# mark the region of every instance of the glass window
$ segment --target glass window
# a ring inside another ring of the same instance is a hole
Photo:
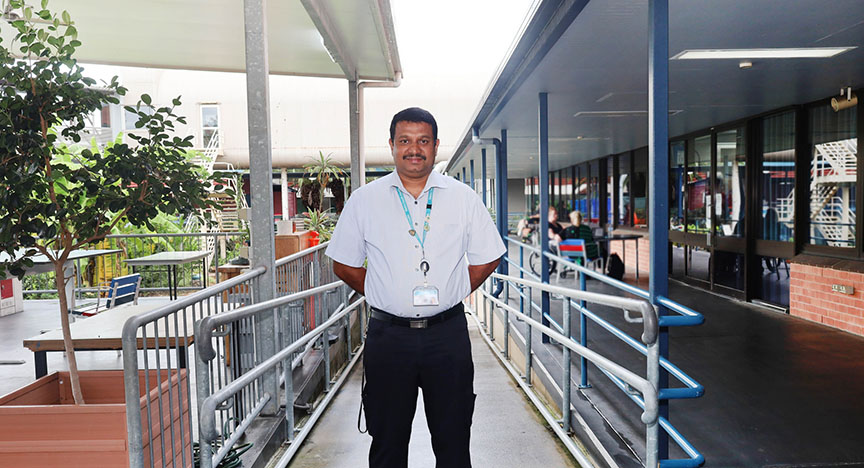
[[[686,146],[684,141],[672,142],[670,150],[669,199],[670,230],[677,231],[684,231],[684,200],[685,150]]]
[[[685,261],[686,275],[689,277],[707,282],[710,278],[710,273],[709,269],[711,256],[709,251],[696,246],[685,246]]]
[[[787,259],[757,256],[758,265],[756,271],[761,272],[761,278],[759,292],[759,297],[768,302],[782,306],[789,307],[789,303],[790,271]]]
[[[139,115],[135,113],[128,110],[124,109],[124,126],[125,130],[135,130],[137,129],[136,125],[139,120]],[[150,106],[142,104],[139,109],[140,112],[144,112],[148,115],[154,115],[154,109]]]
[[[855,247],[856,198],[857,158],[857,107],[834,112],[830,106],[826,105],[810,110],[810,139],[812,147],[810,170],[810,222],[809,243],[813,244],[849,248]]]
[[[618,203],[618,225],[623,226],[627,226],[631,225],[632,219],[630,215],[630,153],[625,153],[618,156],[619,160],[618,189],[619,198]]]
[[[710,221],[707,216],[706,202],[710,195],[710,186],[708,176],[710,172],[711,150],[711,137],[707,135],[690,141],[686,177],[686,216],[687,222],[686,231],[703,234],[708,232]]]
[[[761,169],[759,176],[759,187],[761,199],[761,219],[759,233],[761,239],[777,241],[793,241],[795,161],[795,113],[791,111],[779,115],[768,117],[763,120],[763,141]]]
[[[218,134],[219,134],[220,120],[219,109],[218,105],[201,105],[202,146],[205,148],[217,148],[220,146]]]
[[[587,217],[588,224],[596,227],[599,223],[600,192],[599,175],[599,160],[594,160],[589,165],[589,201],[589,214]]]
[[[634,152],[634,171],[631,189],[632,191],[634,215],[633,226],[647,226],[648,218],[648,199],[647,194],[648,172],[648,148],[642,148]]]
[[[712,200],[716,217],[715,233],[721,236],[744,237],[744,220],[745,200],[746,152],[744,132],[744,127],[717,133],[716,146],[717,161],[716,166],[715,195]]]
[[[685,275],[685,244],[670,243],[672,262],[670,266],[670,276],[677,278],[683,278]]]

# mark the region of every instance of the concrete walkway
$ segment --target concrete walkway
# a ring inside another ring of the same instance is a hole
[[[475,467],[561,468],[577,466],[570,455],[563,448],[535,411],[527,399],[481,338],[474,320],[468,320],[475,366],[475,392],[477,396],[472,435],[472,462]],[[355,468],[367,465],[368,450],[371,442],[370,436],[357,432],[357,419],[360,401],[361,370],[358,365],[289,466],[297,468]],[[421,400],[413,424],[409,458],[409,468],[434,468],[435,460]]]

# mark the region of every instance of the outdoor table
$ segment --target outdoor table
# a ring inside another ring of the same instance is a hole
[[[608,265],[608,259],[611,254],[611,241],[621,241],[622,245],[622,262],[626,263],[626,253],[625,242],[629,240],[635,240],[636,264],[636,279],[639,280],[639,244],[638,239],[642,238],[644,235],[634,234],[614,234],[596,238],[595,241],[606,243],[606,254],[605,265]]]
[[[119,249],[92,249],[90,250],[78,249],[72,251],[64,265],[64,276],[69,277],[75,277],[75,281],[68,281],[66,284],[66,293],[68,304],[70,310],[75,307],[75,297],[74,292],[77,286],[79,275],[75,275],[72,269],[72,261],[78,262],[78,260],[123,252]],[[44,255],[40,254],[30,257],[33,262],[33,266],[25,269],[25,275],[40,274],[54,271],[53,263]],[[0,261],[7,261],[11,258],[4,252],[0,252]],[[78,270],[80,274],[80,263]]]
[[[126,304],[106,310],[95,316],[69,324],[73,346],[76,351],[95,351],[122,350],[122,330],[126,321],[133,316],[151,311],[164,304]],[[163,322],[159,326],[159,340],[155,338],[153,323],[146,327],[148,349],[175,347],[180,368],[186,368],[186,347],[194,342],[194,314],[187,314],[185,328],[181,320],[178,324],[180,330],[175,330],[173,320],[168,322],[167,331]],[[23,346],[34,353],[36,379],[47,374],[47,351],[65,351],[63,341],[62,330],[58,329],[23,340]],[[144,343],[142,330],[139,329],[138,349],[144,349]]]
[[[206,257],[210,255],[212,251],[175,251],[171,252],[162,252],[138,258],[125,260],[126,264],[133,267],[133,272],[140,266],[151,266],[164,265],[168,266],[168,280],[169,298],[173,300],[178,297],[178,284],[176,274],[177,266],[183,264],[194,262],[200,260],[202,261],[202,279],[204,288],[207,287]]]

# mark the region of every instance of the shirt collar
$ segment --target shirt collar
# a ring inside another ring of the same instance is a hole
[[[440,188],[447,188],[446,182],[447,177],[433,170],[428,177],[421,195],[428,192],[431,187]],[[389,176],[391,178],[390,185],[406,193],[410,193],[405,188],[395,169]]]

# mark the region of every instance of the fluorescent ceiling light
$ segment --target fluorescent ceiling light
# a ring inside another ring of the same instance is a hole
[[[648,112],[644,110],[622,110],[618,111],[581,111],[574,114],[574,117],[597,117],[610,118],[635,117],[647,116]],[[682,110],[669,110],[669,115],[672,116],[682,112]]]
[[[847,47],[805,48],[771,48],[749,49],[701,49],[685,50],[674,56],[670,59],[686,60],[691,59],[759,59],[782,58],[825,58],[832,57],[856,48],[858,46],[851,46]]]

